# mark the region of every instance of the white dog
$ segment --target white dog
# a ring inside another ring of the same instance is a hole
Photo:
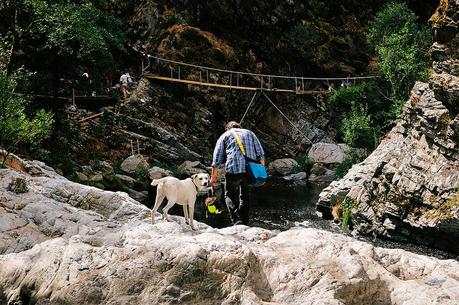
[[[193,222],[194,212],[194,208],[198,191],[208,188],[209,182],[209,174],[201,173],[190,176],[192,177],[184,180],[180,180],[174,177],[167,177],[153,180],[151,184],[153,186],[157,185],[157,193],[154,207],[151,212],[151,221],[153,225],[155,222],[155,214],[160,206],[165,197],[166,197],[168,201],[167,205],[163,209],[163,219],[168,220],[167,214],[170,208],[176,203],[177,203],[183,206],[185,221],[190,224],[191,228],[195,230]]]

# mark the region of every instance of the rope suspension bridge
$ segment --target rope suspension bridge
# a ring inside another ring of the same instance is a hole
[[[166,59],[157,56],[147,55],[145,60],[142,61],[142,76],[148,79],[178,83],[216,88],[251,91],[259,91],[300,94],[328,94],[332,92],[334,86],[337,82],[341,86],[354,84],[358,81],[366,80],[375,78],[375,76],[337,77],[317,77],[291,76],[267,74],[245,72],[215,68]]]
[[[323,95],[333,93],[335,87],[340,87],[354,85],[358,82],[376,78],[376,76],[332,77],[316,77],[294,76],[255,73],[216,68],[198,65],[172,60],[150,55],[146,55],[142,61],[141,72],[141,77],[152,80],[213,88],[250,91],[254,93],[245,111],[240,123],[242,123],[250,108],[253,104],[257,95],[262,96],[268,100],[272,105],[293,127],[297,133],[294,138],[303,137],[310,145],[312,142],[304,133],[303,128],[299,128],[292,120],[288,118],[266,93],[270,92],[275,93],[283,93],[301,95]],[[101,116],[102,112],[80,120],[81,122]]]
[[[317,95],[329,94],[333,92],[336,85],[343,87],[351,85],[357,82],[376,78],[376,76],[336,77],[315,77],[293,76],[254,73],[223,69],[215,68],[166,59],[156,56],[148,55],[142,62],[142,77],[153,80],[216,88],[235,90],[255,91],[245,111],[240,123],[242,123],[254,101],[258,94],[264,96],[272,105],[293,127],[298,134],[294,138],[303,137],[309,144],[313,144],[311,140],[305,135],[303,130],[296,126],[269,97],[265,92],[286,93],[300,95],[310,94]]]

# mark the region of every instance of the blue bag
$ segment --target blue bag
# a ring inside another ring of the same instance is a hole
[[[233,133],[239,146],[241,151],[245,158],[246,164],[246,173],[248,177],[249,184],[253,186],[261,186],[266,182],[267,178],[267,173],[264,165],[258,162],[247,157],[241,140],[237,133],[233,129]]]
[[[260,163],[256,162],[252,162],[249,158],[246,158],[246,173],[249,179],[249,184],[253,186],[260,186],[264,184],[266,182],[267,178],[267,173],[264,165]]]

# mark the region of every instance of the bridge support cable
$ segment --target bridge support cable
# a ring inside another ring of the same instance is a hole
[[[303,135],[304,139],[307,140],[310,144],[314,144],[294,123],[283,113],[269,97],[262,91],[262,93],[264,96],[273,106],[291,125],[299,132],[299,134]]]
[[[252,97],[252,98],[247,108],[246,109],[244,114],[240,122],[238,123],[242,124],[243,121],[249,110],[249,109],[251,106],[254,100],[258,93],[258,91],[256,91]]]

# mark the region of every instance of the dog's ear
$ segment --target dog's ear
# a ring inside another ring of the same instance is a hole
[[[195,179],[197,175],[198,174],[195,174],[191,176],[191,179]]]

